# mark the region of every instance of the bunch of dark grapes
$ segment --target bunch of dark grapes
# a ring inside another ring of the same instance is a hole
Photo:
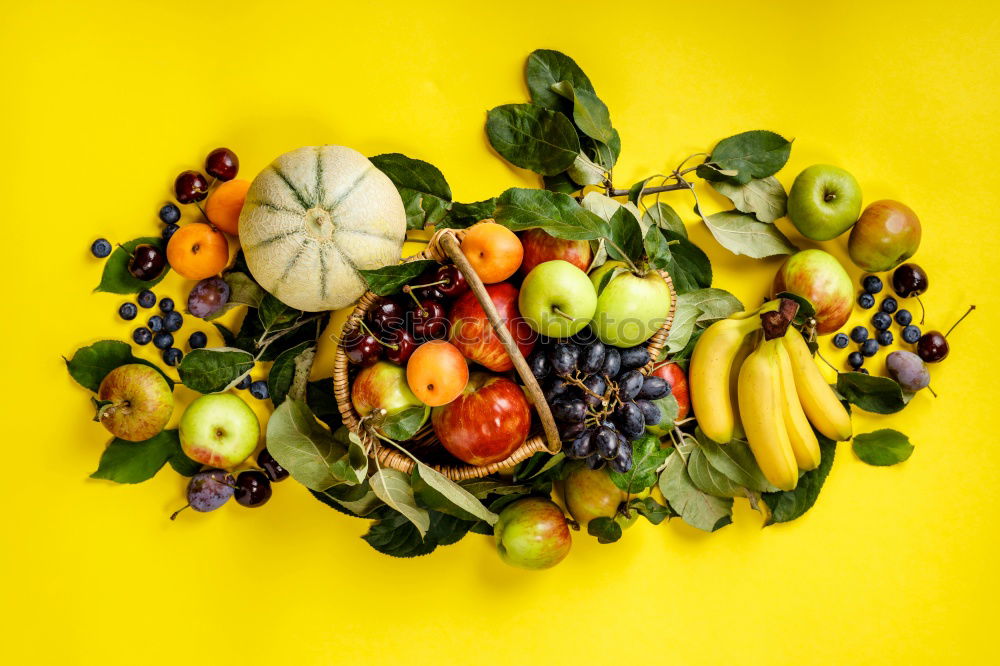
[[[541,384],[545,398],[557,422],[566,455],[572,458],[585,459],[590,468],[599,469],[607,463],[613,470],[623,473],[628,472],[633,466],[631,441],[643,435],[646,425],[657,425],[662,418],[661,409],[651,401],[670,395],[670,386],[663,378],[646,376],[641,371],[651,360],[645,347],[619,348],[603,344],[587,329],[571,338],[549,341],[539,346],[528,359],[532,372]]]

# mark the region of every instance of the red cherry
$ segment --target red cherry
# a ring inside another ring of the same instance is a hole
[[[415,304],[411,307],[408,313],[414,336],[417,340],[425,341],[435,339],[446,339],[449,331],[449,324],[445,307],[440,301],[427,299],[421,302],[419,306]]]
[[[349,362],[356,365],[369,365],[378,361],[382,354],[383,347],[377,339],[363,330],[359,328],[347,334],[343,342],[345,351]]]
[[[235,153],[228,148],[220,147],[210,152],[206,158],[205,169],[208,174],[221,181],[228,181],[232,179],[237,175],[239,168],[239,161]]]
[[[178,202],[184,204],[189,204],[203,200],[207,197],[209,185],[207,180],[204,175],[197,171],[191,170],[187,170],[178,175],[174,183],[175,195]]]
[[[367,312],[367,321],[369,325],[375,332],[385,334],[405,327],[406,307],[399,299],[391,297],[384,297],[373,303]]]
[[[448,264],[439,266],[435,272],[432,281],[447,281],[437,286],[438,290],[447,297],[455,297],[465,292],[468,288],[468,284],[465,277],[457,267],[453,265]]]
[[[398,329],[389,333],[383,341],[386,346],[384,352],[386,360],[404,366],[418,345],[413,336],[405,329]]]

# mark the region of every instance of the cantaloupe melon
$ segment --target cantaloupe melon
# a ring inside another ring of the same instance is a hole
[[[308,311],[334,310],[347,306],[358,299],[366,289],[366,284],[356,270],[377,268],[399,262],[406,231],[406,218],[403,203],[393,183],[366,158],[351,148],[330,145],[304,147],[280,156],[252,181],[239,220],[239,236],[250,272],[263,288],[291,307]]]

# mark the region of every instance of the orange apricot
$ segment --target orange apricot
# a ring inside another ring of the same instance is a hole
[[[413,352],[406,366],[406,375],[409,388],[419,400],[432,407],[444,405],[456,399],[465,389],[469,376],[469,370],[466,360],[455,346],[443,340],[432,340],[421,345]]]
[[[235,179],[221,183],[210,193],[205,204],[205,214],[214,225],[226,232],[237,236],[239,216],[245,201],[247,192],[250,185],[250,181],[239,179]]]
[[[521,241],[514,232],[491,220],[485,220],[474,225],[467,230],[461,244],[461,249],[481,280],[486,284],[498,283],[512,276],[518,269],[522,262],[524,251]]]
[[[167,258],[171,267],[184,278],[192,280],[199,280],[219,274],[227,266],[229,259],[228,242],[224,233],[211,225],[202,223],[192,223],[181,228],[172,235],[167,247]]]

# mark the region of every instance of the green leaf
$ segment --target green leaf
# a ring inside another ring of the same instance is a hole
[[[901,411],[908,402],[903,394],[901,386],[891,378],[868,375],[858,372],[838,373],[836,389],[850,403],[865,411],[883,414],[891,414]]]
[[[232,387],[254,368],[254,358],[249,352],[233,348],[195,349],[183,357],[178,369],[181,380],[187,388],[204,394],[222,392]]]
[[[716,497],[703,492],[692,482],[681,454],[674,450],[666,460],[666,464],[659,478],[659,488],[672,509],[688,524],[703,531],[714,532],[732,522],[732,499]]]
[[[622,537],[623,531],[621,525],[612,518],[606,516],[603,516],[592,519],[588,524],[587,529],[589,535],[597,537],[599,543],[604,544],[612,543],[617,541]]]
[[[306,397],[306,402],[315,417],[327,424],[331,431],[335,431],[342,425],[342,417],[335,398],[332,378],[325,378],[307,384]]]
[[[383,468],[376,471],[369,479],[369,483],[374,493],[390,507],[404,516],[417,530],[422,538],[426,534],[430,526],[430,517],[427,510],[418,506],[408,476],[398,470],[390,468]]]
[[[855,454],[865,463],[876,466],[890,466],[907,460],[915,449],[905,434],[892,429],[881,429],[870,433],[858,435],[854,438],[852,445]]]
[[[202,464],[188,458],[179,445],[178,440],[178,446],[176,451],[167,460],[176,473],[186,477],[190,477],[199,472],[202,468]]]
[[[487,478],[478,478],[460,482],[460,485],[467,491],[478,499],[485,499],[490,495],[496,495],[527,494],[530,490],[529,486]]]
[[[432,468],[422,463],[417,463],[413,471],[411,482],[416,494],[427,507],[469,521],[481,520],[493,526],[498,519],[498,515],[490,511],[467,489],[447,478]]]
[[[347,485],[357,485],[364,481],[368,471],[368,457],[359,437],[348,430],[346,426],[342,426],[333,432],[333,438],[347,448],[347,454],[340,457],[330,465],[331,474],[338,479],[342,479]]]
[[[685,348],[688,344],[696,330],[696,323],[701,314],[701,310],[692,303],[681,301],[681,295],[678,295],[673,321],[666,342],[666,349],[669,354],[674,354]]]
[[[364,483],[354,486],[344,485],[334,486],[323,491],[310,490],[311,494],[325,504],[335,509],[356,517],[363,517],[386,505],[374,494],[366,479]]]
[[[679,412],[679,404],[675,396],[672,393],[652,401],[659,411],[661,416],[660,422],[652,426],[646,426],[646,431],[658,437],[662,437],[674,429],[676,420]]]
[[[743,488],[738,484],[711,465],[705,453],[701,447],[695,447],[689,454],[687,469],[689,476],[696,487],[703,492],[716,497],[727,498],[739,497],[743,495]]]
[[[703,218],[711,233],[722,246],[735,254],[759,259],[776,255],[792,254],[799,249],[773,224],[766,224],[756,221],[753,216],[743,214],[736,211],[726,211],[707,216]]]
[[[316,348],[314,343],[303,342],[283,352],[275,359],[268,375],[267,381],[272,404],[276,407],[283,402],[293,382],[296,366],[296,358],[308,350]]]
[[[618,131],[613,129],[611,140],[606,143],[593,140],[588,137],[583,137],[581,144],[584,150],[596,163],[601,165],[607,170],[611,170],[615,165],[620,154],[621,150],[621,141]]]
[[[738,184],[745,184],[753,178],[761,179],[772,175],[782,168],[788,159],[792,143],[774,132],[762,130],[755,130],[738,134],[724,139],[717,144],[705,164],[699,165],[696,174],[709,181],[730,180]],[[719,172],[735,172],[733,175]]]
[[[436,511],[429,512],[429,527],[423,536],[413,524],[403,515],[385,506],[375,511],[377,519],[362,538],[378,552],[395,557],[405,558],[429,554],[438,547],[455,543],[465,536],[473,524]]]
[[[595,185],[602,183],[605,178],[605,170],[601,166],[596,164],[592,161],[582,152],[577,155],[573,163],[565,173],[570,178],[572,182],[580,186]],[[579,187],[575,185],[569,193],[576,191]]]
[[[684,236],[662,228],[661,233],[670,245],[671,259],[665,270],[670,274],[675,290],[680,294],[711,286],[713,276],[711,262],[703,251]]]
[[[815,308],[809,300],[801,296],[787,292],[780,292],[773,298],[778,299],[789,299],[794,301],[799,305],[799,309],[793,321],[794,322],[801,322],[815,315]]]
[[[396,441],[405,441],[412,438],[426,422],[430,412],[430,408],[426,406],[414,406],[386,416],[379,426],[382,433],[387,437]]]
[[[623,265],[607,271],[603,274],[599,283],[597,286],[596,291],[597,295],[600,296],[611,281],[620,275],[630,272],[630,269]]]
[[[111,480],[115,482],[132,484],[141,482],[153,477],[167,461],[178,455],[182,455],[177,430],[165,430],[150,439],[140,442],[132,442],[117,438],[113,439],[105,450],[100,460],[98,469],[91,474],[91,478]]]
[[[741,440],[734,440],[726,444],[720,444],[708,438],[701,430],[697,429],[695,434],[699,450],[703,453],[708,463],[715,469],[731,480],[738,486],[759,492],[771,492],[779,490],[767,481],[759,467],[747,443]]]
[[[553,176],[543,176],[543,188],[550,191],[569,195],[574,193],[582,188],[575,182],[568,172],[564,172]]]
[[[570,196],[545,190],[521,188],[510,188],[499,197],[495,218],[496,222],[514,231],[519,231],[532,228],[541,228],[552,236],[569,240],[593,240],[612,235],[610,225],[602,218],[583,208]]]
[[[490,143],[498,153],[514,165],[544,175],[553,176],[569,168],[581,149],[575,128],[569,119],[561,113],[528,104],[509,104],[493,108],[488,113],[486,130]]]
[[[786,215],[787,209],[787,195],[781,183],[773,176],[761,179],[753,179],[742,185],[737,185],[725,180],[715,182],[711,182],[712,187],[731,200],[736,209],[743,213],[752,214],[761,222],[769,224]]]
[[[636,493],[651,487],[655,484],[657,479],[656,472],[666,459],[669,454],[670,450],[661,447],[659,439],[652,435],[644,435],[631,442],[633,457],[633,465],[629,472],[623,473],[609,470],[608,475],[618,488],[628,493]]]
[[[821,454],[820,465],[815,469],[804,473],[800,477],[796,488],[790,491],[770,493],[763,493],[762,498],[768,507],[771,514],[766,525],[791,521],[801,516],[813,506],[816,500],[833,464],[837,444],[817,433]]]
[[[355,484],[360,482],[358,471],[352,464],[357,462],[356,453],[353,460],[349,452],[350,442],[342,430],[339,438],[319,424],[306,403],[288,397],[274,412],[269,419],[266,438],[268,449],[277,462],[289,472],[291,476],[311,490],[322,491],[332,486],[345,483]]]
[[[613,130],[608,109],[592,90],[584,89],[576,89],[570,81],[561,81],[550,86],[553,91],[573,103],[572,117],[575,125],[581,132],[598,141],[606,144],[613,140]]]
[[[686,307],[695,306],[701,311],[695,323],[701,326],[706,326],[715,321],[727,318],[733,314],[744,310],[743,304],[733,295],[728,291],[718,288],[705,288],[685,293],[678,296],[678,305],[682,304]]]
[[[440,169],[422,160],[410,158],[399,153],[389,153],[371,157],[370,161],[394,183],[403,201],[406,213],[408,229],[421,229],[429,225],[436,225],[445,217],[451,204],[452,193]]]
[[[269,293],[265,293],[256,314],[265,332],[272,333],[288,328],[302,315],[301,311],[291,308]]]
[[[429,260],[415,260],[376,269],[358,271],[367,283],[370,290],[380,296],[387,296],[397,293],[402,287],[437,263]]]
[[[213,321],[213,325],[223,339],[226,346],[235,347],[237,338],[235,334],[230,329],[224,325]]]
[[[623,260],[627,259],[635,263],[640,262],[645,251],[642,232],[638,221],[631,211],[624,207],[620,207],[612,216],[610,222],[611,232],[610,241],[606,246],[609,257],[616,260]]]
[[[216,320],[234,308],[241,306],[259,308],[266,293],[248,274],[238,271],[229,271],[222,277],[230,289],[230,295],[225,305],[205,318],[208,321]]]
[[[114,340],[102,340],[77,350],[71,359],[65,360],[68,372],[77,383],[95,393],[99,390],[100,385],[106,375],[112,370],[123,365],[135,363],[155,368],[164,378],[171,389],[175,386],[173,381],[163,373],[161,369],[146,360],[135,357],[130,346],[126,343]]]
[[[165,252],[164,243],[162,237],[141,237],[125,243],[115,249],[105,262],[101,280],[95,291],[122,294],[134,294],[146,289],[150,289],[161,281],[169,271],[169,265],[158,278],[147,281],[140,280],[131,275],[128,270],[129,261],[137,246],[146,244],[153,245]]]
[[[496,197],[485,200],[466,204],[466,203],[453,202],[446,216],[436,223],[436,228],[466,228],[479,221],[492,218],[496,208]]]
[[[649,521],[652,525],[658,525],[664,520],[674,515],[670,508],[660,504],[649,496],[644,498],[635,498],[629,502],[629,506],[630,510],[634,510]]]
[[[662,229],[670,231],[677,235],[687,239],[687,229],[680,217],[673,208],[664,203],[657,203],[646,209],[643,215],[643,219],[649,223]]]
[[[550,109],[558,110],[566,107],[564,98],[552,89],[552,85],[565,81],[570,83],[574,89],[594,92],[593,86],[587,76],[572,58],[554,50],[540,49],[529,54],[526,67],[526,80],[532,102],[536,105]]]

